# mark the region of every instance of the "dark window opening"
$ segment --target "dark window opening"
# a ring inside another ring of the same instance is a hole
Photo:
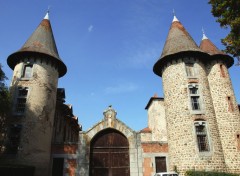
[[[24,88],[20,87],[18,89],[18,96],[16,100],[16,104],[15,111],[17,113],[21,113],[21,114],[25,112],[27,97],[28,92],[28,88]]]
[[[226,77],[226,76],[223,65],[221,63],[220,66],[220,71],[221,77]]]
[[[53,158],[52,173],[53,176],[61,176],[65,173],[63,172],[64,170],[64,158]]]
[[[32,74],[32,69],[33,65],[24,65],[22,76],[22,78],[31,78]]]
[[[233,103],[231,97],[227,97],[228,105],[228,110],[229,112],[233,112],[234,110],[234,109]]]
[[[190,86],[189,89],[190,96],[191,102],[192,110],[201,110],[200,102],[200,98],[198,88],[197,86],[193,87],[195,86]]]

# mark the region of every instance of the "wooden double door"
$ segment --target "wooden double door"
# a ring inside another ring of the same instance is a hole
[[[108,129],[101,132],[95,136],[91,143],[90,154],[90,176],[130,176],[129,155],[129,144],[127,138],[121,133],[113,129]]]

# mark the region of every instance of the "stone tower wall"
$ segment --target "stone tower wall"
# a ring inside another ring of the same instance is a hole
[[[53,124],[55,110],[56,100],[56,95],[58,80],[58,72],[55,66],[51,62],[47,63],[39,58],[32,58],[32,60],[28,60],[33,64],[32,77],[28,79],[22,78],[21,77],[24,62],[17,64],[14,69],[13,77],[11,85],[13,96],[17,96],[17,90],[19,86],[24,87],[28,87],[28,92],[25,111],[24,115],[16,118],[13,113],[12,123],[21,124],[22,126],[19,148],[17,155],[18,157],[14,159],[13,163],[20,164],[25,163],[23,164],[34,166],[36,167],[35,171],[35,175],[48,175],[50,172],[51,163],[50,162],[51,144]],[[16,101],[16,97],[13,97],[14,101]]]
[[[214,61],[207,65],[207,70],[209,83],[214,107],[221,140],[227,171],[232,172],[240,173],[240,167],[239,169],[240,163],[240,118],[239,111],[229,74],[226,65],[220,61]]]
[[[162,100],[156,99],[155,101],[154,99],[148,109],[148,125],[149,127],[152,131],[152,141],[156,141],[167,142],[167,134],[166,125],[165,112],[164,101]]]
[[[197,78],[189,78],[186,73],[184,61],[190,59],[184,58],[186,59],[178,59],[174,60],[170,63],[166,64],[162,74],[164,94],[164,100],[166,109],[165,113],[166,113],[168,136],[170,171],[175,170],[179,171],[182,175],[187,170],[195,169],[196,170],[224,170],[224,160],[215,117],[212,101],[205,69],[202,63],[197,59],[191,58],[190,61],[194,63],[197,74]],[[194,123],[197,119],[205,120],[207,123],[207,128],[210,147],[210,152],[199,152],[197,142]],[[194,113],[191,109],[191,105],[188,88],[189,84],[198,84],[202,104],[201,105],[201,113]]]

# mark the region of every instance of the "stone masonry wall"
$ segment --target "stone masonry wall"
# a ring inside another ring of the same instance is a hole
[[[208,79],[210,87],[212,99],[213,99],[213,103],[216,115],[217,122],[223,150],[224,154],[225,162],[227,167],[227,171],[235,173],[240,173],[240,151],[238,147],[239,143],[240,129],[240,118],[238,106],[232,86],[231,80],[226,66],[223,62],[215,60],[215,61],[211,62],[207,67]]]
[[[219,135],[217,126],[210,92],[207,78],[204,66],[198,59],[191,58],[190,60],[195,63],[194,66],[196,68],[197,78],[188,78],[185,69],[185,65],[182,59],[168,63],[163,70],[162,79],[163,79],[164,99],[166,109],[165,113],[166,113],[168,136],[170,171],[174,170],[175,167],[182,175],[185,171],[190,169],[201,170],[224,170],[225,167]],[[210,152],[199,152],[195,132],[194,121],[198,119],[205,120],[207,123],[207,128],[210,145]],[[197,84],[199,87],[201,106],[201,112],[196,113],[191,110],[191,105],[188,88],[189,84]]]
[[[19,149],[18,153],[18,157],[13,159],[12,163],[20,164],[25,163],[23,164],[34,166],[36,167],[35,172],[36,176],[48,175],[50,171],[50,160],[51,146],[52,132],[55,109],[56,99],[56,95],[58,79],[58,72],[56,68],[49,63],[41,62],[40,58],[32,58],[33,66],[32,73],[32,77],[29,79],[22,79],[21,75],[23,67],[23,63],[20,63],[15,66],[13,77],[11,85],[12,87],[13,95],[16,96],[17,87],[20,86],[29,88],[27,97],[26,108],[24,115],[20,117],[13,117],[11,123],[21,124],[22,126]]]

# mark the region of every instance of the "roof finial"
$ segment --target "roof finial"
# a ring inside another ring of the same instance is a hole
[[[49,20],[49,14],[50,10],[50,6],[49,4],[47,12],[44,18],[45,19]]]
[[[208,39],[206,35],[205,34],[204,28],[202,26],[202,31],[203,35],[202,40],[207,39]]]
[[[174,17],[172,22],[179,21],[176,17],[175,10],[173,8],[173,13]]]

